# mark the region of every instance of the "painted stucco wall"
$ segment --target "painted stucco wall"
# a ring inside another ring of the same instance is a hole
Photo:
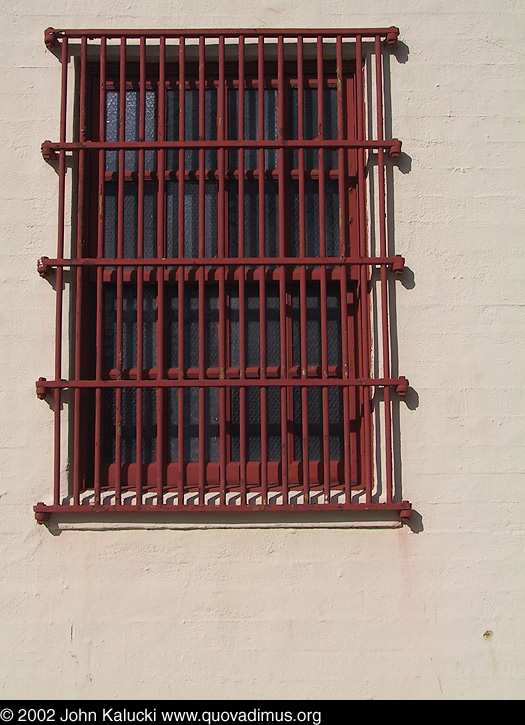
[[[250,7],[240,0],[151,0],[147,3],[93,0],[1,0],[0,91],[2,170],[0,177],[0,407],[2,418],[0,429],[0,696],[27,698],[302,698],[507,699],[524,697],[523,550],[524,333],[523,308],[525,8],[519,0],[358,1],[262,0]],[[396,252],[405,256],[414,281],[396,286],[399,371],[408,377],[415,392],[400,410],[403,494],[417,509],[414,526],[398,528],[224,528],[150,529],[126,527],[51,529],[35,524],[31,505],[49,498],[52,486],[53,415],[48,405],[35,397],[34,380],[53,371],[54,293],[36,272],[36,258],[55,249],[57,176],[41,159],[40,142],[58,135],[59,63],[42,45],[44,27],[381,27],[399,25],[407,57],[391,58],[393,135],[403,139],[404,162],[393,174]]]

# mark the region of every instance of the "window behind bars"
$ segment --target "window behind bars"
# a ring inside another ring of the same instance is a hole
[[[57,273],[57,327],[55,381],[38,380],[39,396],[55,396],[55,481],[53,506],[37,505],[37,519],[59,510],[198,510],[389,508],[407,515],[411,505],[396,499],[392,476],[391,387],[403,395],[407,380],[390,378],[387,304],[381,305],[383,332],[383,377],[370,378],[370,273],[379,267],[382,293],[387,294],[387,268],[402,272],[403,258],[388,256],[385,224],[380,222],[380,253],[369,257],[366,222],[365,165],[368,152],[378,153],[380,208],[384,210],[385,151],[398,156],[401,143],[383,138],[381,40],[393,41],[395,29],[372,31],[267,32],[179,31],[158,36],[132,32],[48,31],[48,46],[60,48],[63,69],[61,142],[43,144],[44,156],[59,165],[59,246],[57,259],[40,259],[41,274]],[[72,375],[62,380],[62,291],[65,267],[70,267],[75,330]],[[384,392],[385,483],[375,488],[371,393],[380,386]],[[378,139],[365,139],[363,57],[369,46],[376,62]],[[68,63],[72,46],[79,57],[78,116],[75,141],[66,141]],[[65,184],[67,154],[74,156],[76,227],[70,257],[65,256]],[[61,404],[66,387],[71,390],[72,474],[65,482],[60,459]]]

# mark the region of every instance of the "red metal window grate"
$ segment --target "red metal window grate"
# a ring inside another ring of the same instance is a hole
[[[54,401],[54,503],[34,506],[37,522],[59,512],[391,510],[408,519],[412,505],[402,500],[393,475],[392,392],[403,397],[409,385],[405,377],[391,378],[388,310],[390,274],[403,272],[404,258],[387,254],[385,155],[400,157],[401,142],[385,138],[382,49],[397,42],[397,28],[352,30],[75,31],[47,29],[45,44],[62,59],[60,141],[42,144],[44,158],[58,167],[58,256],[39,259],[39,273],[56,278],[55,380],[38,379],[37,396]],[[371,255],[367,228],[366,165],[371,152],[377,155],[378,254]],[[378,269],[379,340],[375,342],[370,317],[372,271]],[[70,374],[64,377],[66,303],[72,310]],[[75,115],[68,111],[71,66],[78,68]],[[371,350],[380,351],[382,376],[371,377]],[[375,88],[365,88],[364,59],[370,59]],[[70,173],[73,204],[71,243],[67,224]],[[365,106],[375,106],[375,139],[366,138],[371,114]]]

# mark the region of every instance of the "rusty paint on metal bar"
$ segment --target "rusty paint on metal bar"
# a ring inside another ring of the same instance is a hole
[[[237,378],[260,379],[260,368],[256,366],[247,366],[243,375],[239,367],[227,366],[225,373],[226,378]],[[199,378],[199,367],[189,367],[184,370],[184,375],[180,376],[178,367],[170,367],[165,371],[167,380],[177,380],[186,378],[195,380]],[[321,366],[308,365],[307,376],[321,380],[322,376]],[[217,366],[205,368],[206,376],[211,379],[213,378],[220,379],[222,370]],[[328,379],[341,377],[342,369],[340,365],[330,365],[328,369]],[[267,378],[276,378],[280,377],[280,366],[267,366]],[[288,377],[292,379],[301,377],[302,372],[299,365],[291,365]],[[136,368],[128,368],[124,370],[123,378],[129,380],[138,378]],[[154,367],[144,369],[146,379],[157,380],[157,371]],[[115,368],[104,371],[105,379],[117,379],[117,372]],[[402,381],[403,377],[398,379]]]
[[[165,169],[165,179],[168,181],[178,181],[182,173],[185,179],[192,181],[198,180],[200,173],[198,169],[188,169],[180,173],[177,169]],[[258,179],[259,173],[258,169],[248,169],[245,169],[245,180],[254,181]],[[230,168],[225,171],[225,178],[228,180],[238,180],[239,176],[239,170]],[[207,180],[218,180],[218,169],[205,169],[204,175]],[[278,169],[266,169],[265,174],[266,180],[278,180]],[[319,178],[319,174],[318,169],[305,169],[305,178],[314,180]],[[125,170],[125,182],[136,182],[138,176],[136,171]],[[106,181],[117,181],[118,177],[118,171],[106,171],[105,174]],[[331,179],[337,180],[338,176],[337,169],[325,169],[325,177]],[[149,170],[145,172],[145,180],[151,181],[155,181],[157,177],[156,171]],[[299,169],[288,169],[287,176],[296,181],[299,177]],[[240,148],[232,150],[241,151],[245,149]]]

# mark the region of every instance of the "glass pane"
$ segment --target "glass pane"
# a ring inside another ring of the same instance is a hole
[[[261,456],[261,417],[260,390],[256,388],[247,387],[246,392],[246,420],[247,460],[260,460]]]
[[[335,88],[323,87],[323,135],[326,140],[338,138],[337,119],[337,92]],[[303,88],[304,114],[304,138],[310,140],[318,137],[318,92],[316,88]],[[289,114],[290,134],[291,139],[299,139],[298,110],[298,88],[290,88]],[[304,154],[305,170],[318,168],[318,151],[314,149],[305,149]],[[324,150],[324,166],[326,170],[337,169],[337,150]],[[298,150],[292,150],[292,166],[297,169],[299,165],[299,155]]]
[[[279,221],[278,212],[278,181],[266,181],[265,182],[264,210],[265,228],[265,256],[271,257],[275,257],[279,256],[279,248],[278,225]]]
[[[121,395],[121,423],[120,427],[121,447],[121,463],[127,464],[136,462],[137,444],[136,431],[137,409],[137,391],[132,389],[123,389]],[[145,388],[142,394],[142,450],[142,464],[154,463],[156,455],[156,390]],[[103,391],[102,418],[102,459],[105,464],[115,463],[116,455],[116,404],[117,394],[115,390],[107,389]]]
[[[274,140],[278,139],[278,94],[276,89],[264,89],[264,133],[265,139]],[[278,150],[265,150],[265,169],[278,169]]]
[[[261,389],[256,387],[246,387],[245,397],[246,425],[245,431],[246,441],[246,456],[248,461],[261,461]],[[267,426],[266,430],[268,458],[269,461],[279,461],[281,457],[281,436],[280,417],[281,413],[280,388],[267,388]],[[240,460],[240,390],[234,387],[231,391],[231,414],[232,418],[231,433],[231,452],[232,460]]]
[[[229,336],[229,359],[231,367],[239,367],[240,363],[240,331],[239,308],[239,290],[238,286],[230,286],[228,289],[229,300],[228,311],[228,318],[230,335]]]
[[[118,141],[119,99],[119,95],[118,91],[107,91],[106,96],[106,141],[110,142],[114,142]],[[106,152],[106,171],[117,171],[118,167],[118,153],[114,151]]]
[[[168,388],[166,392],[167,424],[166,428],[167,432],[167,458],[168,462],[178,462],[178,437],[179,433],[178,424],[178,388]]]
[[[277,461],[281,460],[281,393],[280,388],[276,387],[269,387],[267,390],[267,401],[268,423],[267,427],[268,435],[268,461]]]
[[[258,284],[248,284],[246,287],[246,310],[245,314],[246,318],[246,362],[248,367],[258,367],[260,363],[260,336],[259,332],[260,328],[259,289]]]
[[[185,339],[184,344],[185,364],[185,368],[198,367],[199,363],[199,311],[198,286],[193,284],[185,286],[185,299],[184,303],[185,321],[185,326],[184,333]]]
[[[191,258],[197,258],[199,255],[199,187],[197,182],[187,182],[184,188],[184,229],[185,251],[185,256]]]
[[[137,289],[135,285],[125,283],[122,289],[122,369],[136,368],[137,359]],[[106,370],[113,369],[117,367],[117,302],[116,285],[107,283],[104,287],[104,336],[103,365]],[[156,287],[146,284],[143,288],[143,362],[146,369],[156,366]]]
[[[184,187],[184,251],[185,257],[196,258],[200,256],[199,251],[199,232],[200,224],[204,224],[204,256],[209,257],[217,256],[218,248],[218,181],[206,181],[204,187],[204,209],[201,215],[199,201],[200,197],[199,182],[195,181],[186,181]],[[168,254],[178,255],[178,182],[167,182],[167,226]]]
[[[329,410],[330,460],[343,460],[344,456],[343,450],[344,448],[343,423],[343,392],[341,387],[333,387],[328,389]]]
[[[185,304],[184,309],[185,327],[184,331],[185,339],[184,349],[185,357],[185,367],[199,368],[199,295],[198,284],[194,283],[185,284]],[[217,367],[219,363],[218,354],[218,284],[206,284],[204,310],[204,343],[205,367]]]
[[[196,462],[200,461],[199,452],[199,388],[190,387],[185,389],[184,398],[184,412],[185,428],[184,432],[185,462]],[[204,411],[205,425],[204,429],[205,447],[205,461],[219,461],[219,449],[218,402],[218,388],[206,388],[204,392]]]
[[[259,257],[259,208],[258,185],[257,181],[245,181],[244,190],[244,253],[246,257]],[[229,252],[231,256],[237,256],[239,252],[239,201],[238,184],[237,181],[228,183],[228,230]]]
[[[199,93],[197,88],[191,88],[185,90],[185,140],[190,141],[199,139]],[[190,150],[185,152],[185,168],[194,170],[198,169],[199,159],[199,150]]]
[[[267,345],[266,356],[266,364],[270,367],[276,367],[280,365],[280,336],[279,315],[280,311],[279,292],[279,286],[275,283],[266,283],[266,341]]]
[[[125,100],[126,104],[125,111],[125,141],[134,141],[138,140],[139,134],[139,119],[140,107],[139,91],[129,90],[125,94]],[[127,171],[134,171],[138,170],[138,152],[134,151],[125,151],[125,167]]]
[[[190,88],[185,90],[185,140],[199,140],[199,88]],[[217,140],[217,92],[215,88],[206,88],[204,95],[205,116],[204,121],[204,140]],[[185,153],[185,170],[195,170],[199,168],[199,150],[190,150]],[[217,169],[217,150],[207,149],[205,152],[204,169]],[[175,113],[176,101],[175,97],[171,99],[173,108],[172,112]],[[170,132],[175,132],[175,123],[170,126]]]
[[[170,285],[165,286],[165,309],[166,313],[165,330],[166,363],[168,368],[178,368],[178,342],[179,338],[178,327],[178,285]]]
[[[319,180],[305,180],[304,187],[304,214],[305,244],[306,256],[317,257],[320,253]],[[339,248],[339,193],[337,180],[325,178],[324,182],[325,188],[324,198],[325,204],[325,229],[326,255],[338,257],[340,253]],[[299,181],[291,181],[290,208],[291,252],[293,256],[300,256],[300,232]]]
[[[185,461],[199,461],[199,392],[198,388],[189,387],[184,389],[184,455]]]
[[[126,106],[125,110],[124,141],[137,141],[139,137],[140,111],[140,90],[126,90],[125,95]],[[119,140],[119,124],[120,94],[118,90],[109,90],[106,94],[106,141],[115,142]],[[145,141],[156,140],[156,93],[152,90],[145,90]],[[138,171],[138,151],[125,151],[125,167],[127,171]],[[112,151],[106,154],[106,171],[118,171],[118,152]],[[146,171],[155,169],[155,151],[145,151],[145,167]]]
[[[126,182],[124,186],[123,235],[123,257],[134,258],[138,255],[138,187],[136,183]],[[104,212],[105,221],[104,238],[104,256],[111,258],[117,257],[118,245],[118,182],[106,182]],[[152,181],[144,184],[144,228],[143,233],[144,257],[156,256],[156,186]]]
[[[308,412],[309,448],[308,453],[310,461],[318,461],[323,460],[322,388],[314,387],[308,389],[307,398]],[[343,420],[342,387],[330,387],[328,391],[329,447],[330,460],[343,460]],[[302,449],[302,424],[303,414],[301,390],[295,387],[293,394],[293,406],[294,458],[299,461],[303,460]]]
[[[179,139],[179,90],[172,90],[168,89],[166,95],[166,137],[168,141],[174,141]],[[178,158],[179,154],[178,150],[167,150],[166,157],[166,167],[169,171],[178,169]]]
[[[320,281],[306,282],[306,327],[307,349],[307,366],[320,366],[322,362]],[[339,282],[327,282],[327,357],[329,366],[336,366],[341,364],[340,292]],[[293,365],[301,366],[300,297],[300,284],[294,284],[289,287],[292,297],[292,332],[293,340],[292,349]]]

